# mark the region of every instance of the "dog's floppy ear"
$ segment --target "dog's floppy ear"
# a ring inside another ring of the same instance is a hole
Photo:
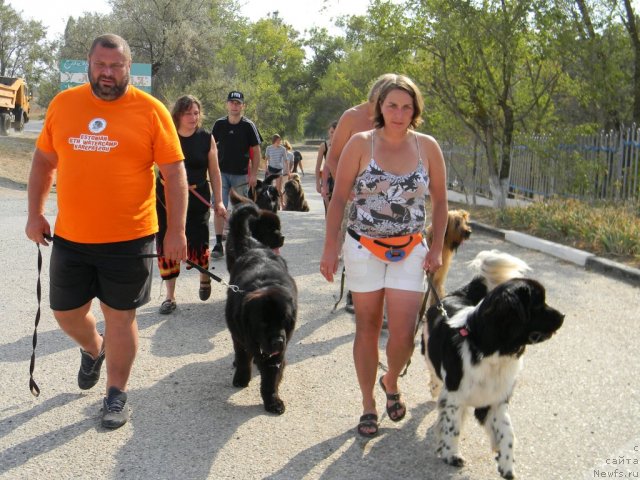
[[[472,321],[482,323],[481,327],[477,328],[470,322],[470,328],[481,336],[481,347],[485,355],[489,355],[498,351],[502,354],[512,354],[521,353],[523,346],[527,343],[522,340],[524,328],[529,316],[528,310],[529,300],[527,299],[526,286],[523,288],[519,281],[510,281],[499,286],[488,294],[479,307],[477,316]]]
[[[562,325],[565,317],[562,313],[546,304],[546,294],[544,286],[537,281],[532,279],[526,279],[521,281],[527,286],[520,289],[518,293],[521,297],[522,303],[527,312],[526,323],[523,334],[523,339],[526,339],[526,344],[535,344],[549,339]]]
[[[296,182],[301,183],[301,181],[300,176],[296,173],[295,172],[291,174],[291,180]]]

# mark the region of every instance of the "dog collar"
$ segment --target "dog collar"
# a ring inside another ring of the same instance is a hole
[[[465,337],[466,337],[469,335],[469,331],[467,327],[461,327],[458,332],[459,332],[460,336]]]

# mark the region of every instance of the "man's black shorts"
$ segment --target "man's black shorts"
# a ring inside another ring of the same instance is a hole
[[[154,250],[154,235],[128,241],[111,243],[91,244],[75,243],[55,235],[50,260],[50,305],[53,310],[64,311],[75,309],[80,307],[96,297],[111,308],[119,310],[130,310],[138,308],[149,301],[151,285],[153,262],[153,258],[139,258],[144,254],[152,254]]]

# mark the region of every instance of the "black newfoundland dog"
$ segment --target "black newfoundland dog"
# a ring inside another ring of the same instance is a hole
[[[297,316],[297,288],[294,280],[289,273],[285,260],[265,245],[252,238],[250,224],[259,220],[262,213],[254,204],[239,205],[234,211],[229,222],[229,234],[226,242],[227,252],[233,252],[234,259],[230,269],[230,284],[238,287],[238,291],[228,290],[225,314],[227,325],[231,334],[235,353],[233,385],[237,387],[247,387],[251,378],[252,362],[257,364],[261,376],[261,393],[265,410],[278,414],[284,413],[286,407],[278,394],[278,388],[283,376],[286,348],[294,330]]]
[[[508,409],[508,403],[513,391],[517,375],[522,367],[522,356],[527,345],[539,343],[550,338],[563,324],[564,315],[545,303],[545,288],[537,281],[521,277],[529,268],[524,262],[510,255],[496,251],[480,252],[472,264],[481,272],[470,283],[442,299],[444,311],[436,305],[429,308],[422,341],[427,345],[427,359],[432,375],[431,388],[432,394],[437,397],[438,419],[436,427],[438,436],[437,452],[449,465],[462,466],[465,460],[459,455],[458,445],[463,421],[467,407],[472,407],[476,417],[488,433],[493,450],[497,452],[498,471],[504,478],[511,479],[515,475],[513,450],[515,439]]]

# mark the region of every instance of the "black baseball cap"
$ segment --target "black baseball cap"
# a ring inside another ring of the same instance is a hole
[[[236,91],[230,91],[228,95],[227,101],[238,101],[242,103],[244,103],[244,96],[242,92]]]

